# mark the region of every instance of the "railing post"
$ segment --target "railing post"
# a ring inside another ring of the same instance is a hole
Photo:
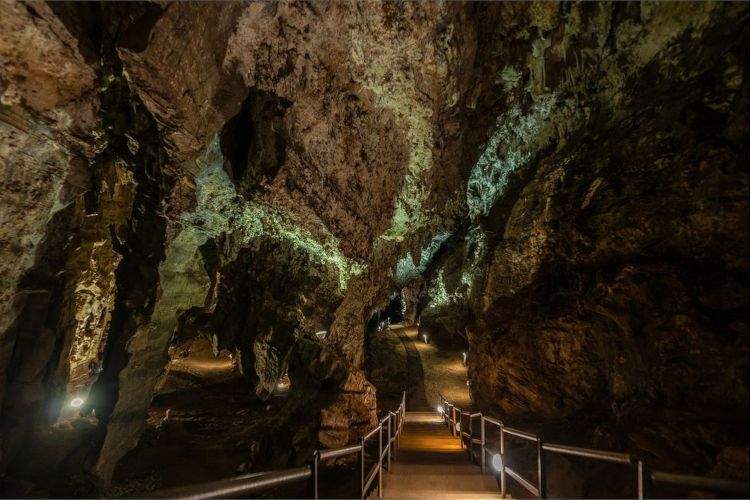
[[[482,473],[484,474],[486,470],[486,460],[485,443],[486,445],[485,438],[485,421],[483,416],[480,412],[480,438],[481,468]]]
[[[476,463],[473,451],[474,444],[473,441],[473,419],[469,413],[469,437],[467,445],[468,447],[469,458],[470,462]]]
[[[395,447],[394,451],[400,453],[400,439],[402,420],[401,414],[400,410],[396,420],[395,438],[394,441]],[[398,457],[397,453],[395,456]]]
[[[387,421],[388,421],[387,433],[388,433],[387,459],[387,469],[390,473],[391,469],[391,460],[392,438],[392,427],[391,422],[393,413],[389,413]]]
[[[457,429],[457,433],[459,438],[461,450],[462,449],[464,448],[463,434],[462,436],[463,424],[462,426],[463,420],[463,412],[460,408],[458,411],[458,422],[456,427]]]
[[[506,492],[506,485],[505,462],[505,449],[504,430],[504,426],[501,422],[500,427],[500,448],[501,466],[500,470],[501,482],[501,494],[504,499]]]
[[[636,472],[636,496],[638,500],[643,500],[652,496],[652,482],[651,475],[646,465],[642,460],[638,459],[634,464]]]
[[[365,494],[364,488],[365,476],[365,441],[363,436],[360,441],[361,442],[360,457],[360,498],[364,500]]]
[[[401,412],[400,409],[396,417],[395,427],[394,452],[394,456],[397,457],[398,455],[396,452],[400,445],[401,418]]]
[[[456,426],[455,413],[456,408],[452,404],[451,409],[451,420],[452,434],[455,438],[456,434]]]
[[[378,498],[382,498],[382,482],[383,460],[383,438],[382,425],[380,425],[379,434],[379,446],[378,469]]]
[[[313,458],[310,465],[311,471],[311,476],[309,485],[310,493],[310,497],[317,499],[319,498],[318,483],[319,454],[319,450],[315,450],[313,454]]]
[[[546,471],[545,456],[543,448],[543,444],[541,438],[537,436],[537,450],[538,472],[538,486],[539,498],[542,499],[547,497],[546,486]]]

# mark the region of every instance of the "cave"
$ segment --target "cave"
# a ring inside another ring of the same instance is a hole
[[[165,497],[304,498],[529,498],[730,498],[750,496],[748,187],[750,66],[747,4],[736,2],[195,2],[36,2],[0,1],[0,496],[6,498]]]

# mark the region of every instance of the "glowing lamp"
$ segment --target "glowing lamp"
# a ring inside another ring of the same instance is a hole
[[[500,472],[502,469],[502,458],[500,454],[494,454],[492,457],[491,462],[492,466],[496,471]]]
[[[80,397],[74,397],[70,402],[70,406],[74,408],[78,408],[82,406],[84,404],[84,400]]]
[[[442,405],[438,405],[437,408],[437,412],[442,415],[444,412],[444,410]]]
[[[423,334],[424,343],[428,343],[428,338],[426,334]]]
[[[456,430],[457,432],[461,432],[461,427],[460,423],[456,423]]]
[[[467,352],[464,352],[462,353],[463,359],[464,366],[467,362],[467,356],[468,358]]]

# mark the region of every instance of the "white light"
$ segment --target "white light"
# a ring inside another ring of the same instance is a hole
[[[428,339],[426,334],[423,334],[424,343],[428,343]]]
[[[496,454],[492,456],[491,462],[492,466],[496,471],[500,472],[502,469],[502,457],[498,454]]]
[[[327,332],[326,330],[322,330],[315,333],[316,337],[320,340],[324,340],[327,334]]]
[[[463,363],[466,364],[467,362],[467,352],[463,352],[462,354],[463,358]]]
[[[466,386],[468,387],[470,386],[470,382],[468,379],[466,382]]]
[[[461,432],[461,427],[460,423],[456,423],[456,430],[457,432]]]
[[[70,402],[70,406],[74,408],[78,408],[80,407],[84,404],[84,400],[83,399],[79,397],[74,397]]]
[[[437,412],[442,415],[444,412],[444,410],[442,405],[438,405],[437,408]]]

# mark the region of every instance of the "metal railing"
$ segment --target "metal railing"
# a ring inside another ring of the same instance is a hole
[[[634,490],[639,500],[650,497],[655,483],[667,484],[747,497],[749,488],[746,482],[708,477],[652,471],[647,466],[643,460],[630,454],[614,452],[543,442],[540,436],[504,425],[500,420],[478,413],[470,413],[462,410],[449,401],[441,394],[439,411],[453,435],[460,438],[462,448],[466,446],[470,461],[477,462],[474,450],[475,445],[480,446],[480,456],[479,463],[483,474],[487,469],[487,457],[490,457],[492,467],[499,475],[501,495],[506,496],[508,476],[536,498],[547,498],[546,469],[546,454],[555,453],[626,465],[632,468]],[[513,469],[506,462],[506,435],[536,443],[537,476],[532,480],[523,477],[519,471]],[[497,427],[499,431],[499,450],[494,450],[487,446],[487,424]],[[475,437],[474,420],[479,419],[479,436]]]
[[[405,416],[405,393],[403,391],[400,406],[394,411],[390,411],[379,421],[378,425],[363,436],[358,444],[335,449],[315,450],[310,464],[302,467],[262,472],[233,477],[217,481],[163,490],[154,496],[165,498],[187,498],[192,499],[235,498],[264,492],[281,486],[308,481],[308,493],[311,498],[319,499],[319,471],[321,462],[354,454],[358,454],[360,498],[364,499],[372,488],[376,477],[377,481],[378,498],[382,498],[382,470],[391,471],[391,462],[395,459]],[[373,466],[366,472],[365,465],[368,443],[378,435],[377,458]]]

